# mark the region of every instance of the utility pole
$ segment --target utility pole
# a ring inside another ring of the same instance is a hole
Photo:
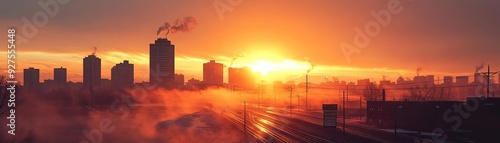
[[[260,99],[259,108],[263,105],[261,105],[263,101],[264,96],[263,98],[264,94],[264,82],[266,81],[262,80],[261,81],[261,87],[260,85],[261,89],[261,93],[260,97],[261,95]]]
[[[490,89],[489,91],[490,87],[490,66],[488,63],[488,67],[487,80],[487,98],[489,98],[489,97],[490,91],[489,93]]]
[[[289,107],[290,117],[292,114],[292,95],[293,87],[292,86],[288,87],[290,88],[290,96]]]
[[[343,105],[342,103],[343,107],[343,132],[345,135],[345,92],[344,90],[342,96],[343,94],[342,98],[343,96]]]
[[[305,108],[307,112],[308,109],[308,86],[309,82],[308,81],[308,73],[306,73],[306,93],[305,97],[306,95],[305,104]]]
[[[346,93],[346,103],[347,101],[346,105],[350,104],[349,103],[349,89],[347,84]],[[344,106],[347,107],[348,109],[348,106]],[[349,111],[349,109],[346,110]]]
[[[244,101],[244,128],[245,138],[247,136],[247,132],[246,117],[246,101]]]
[[[359,101],[360,105],[359,111],[360,113],[360,118],[358,119],[362,120],[362,112],[363,114],[362,109],[362,96],[360,96],[360,103]]]
[[[485,97],[489,98],[490,92],[490,82],[491,74],[496,74],[500,73],[498,71],[496,72],[491,72],[490,69],[490,65],[488,65],[488,71],[486,72],[481,73],[487,77],[487,96]]]
[[[386,94],[385,89],[382,89],[382,101],[386,101]]]
[[[397,108],[399,107],[395,107],[394,112],[394,143],[398,142],[397,141]]]
[[[301,95],[297,94],[297,110],[299,110],[300,106],[300,96]]]

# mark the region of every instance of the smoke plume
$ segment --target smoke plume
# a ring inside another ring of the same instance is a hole
[[[316,64],[311,64],[313,63],[309,62],[309,58],[305,57],[304,57],[306,61],[306,62],[310,64],[310,68],[307,70],[307,74],[311,71],[316,67]]]
[[[245,57],[245,56],[248,54],[244,52],[238,55],[232,59],[229,67],[233,67],[232,66],[235,60],[237,60],[237,59]]]
[[[185,17],[178,19],[174,22],[171,24],[167,22],[162,26],[159,27],[157,31],[157,34],[159,37],[162,32],[167,32],[165,33],[166,38],[169,34],[174,34],[179,31],[182,32],[188,32],[194,28],[194,27],[197,23],[195,18],[191,17]]]
[[[476,66],[476,70],[475,73],[478,73],[480,69],[481,70],[483,67],[484,69],[484,63],[480,63],[482,64],[478,66]]]
[[[418,67],[416,72],[417,74],[417,76],[419,76],[423,68],[422,67]]]
[[[97,47],[94,47],[94,52],[93,50],[92,55],[95,55],[97,51]]]

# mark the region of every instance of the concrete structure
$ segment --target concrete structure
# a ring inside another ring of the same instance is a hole
[[[443,78],[444,83],[442,84],[447,85],[448,85],[448,86],[453,84],[453,76],[444,76],[444,80]]]
[[[129,61],[127,60],[125,60],[121,63],[117,64],[111,68],[111,87],[115,89],[118,89],[128,87],[132,87],[134,83],[134,65],[129,63]]]
[[[163,38],[158,38],[155,42],[154,44],[150,44],[150,63],[149,67],[150,71],[150,83],[157,83],[161,86],[165,87],[170,84],[173,84],[174,80],[175,66],[175,46],[170,43],[172,42],[168,40]]]
[[[83,84],[84,88],[88,88],[91,90],[93,89],[102,86],[100,85],[101,79],[101,59],[97,57],[94,55],[89,55],[83,59]]]
[[[467,76],[457,76],[456,79],[456,85],[465,85],[469,84],[469,77]]]
[[[29,67],[28,69],[24,69],[23,72],[24,76],[24,80],[23,84],[25,89],[32,90],[38,88],[39,88],[40,82],[39,83],[40,77],[40,70],[38,69],[32,68],[34,67]]]
[[[223,73],[224,65],[220,63],[216,63],[215,60],[210,60],[210,62],[204,63],[203,66],[203,80],[204,84],[208,85],[217,86],[222,86],[223,84]]]
[[[239,89],[254,89],[255,80],[254,77],[252,69],[248,67],[244,67],[240,68],[229,68],[228,71],[228,76],[229,86],[234,86]]]
[[[67,80],[67,69],[62,67],[58,68],[54,68],[54,74],[53,79],[54,77],[54,82],[59,85],[63,85],[66,84]]]
[[[185,83],[185,78],[183,74],[175,74],[174,77],[174,81],[176,85],[184,85]]]

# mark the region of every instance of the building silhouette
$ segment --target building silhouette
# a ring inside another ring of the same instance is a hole
[[[43,90],[46,91],[51,91],[55,89],[59,89],[57,85],[59,85],[54,81],[56,80],[49,79],[45,79],[43,83],[39,84],[42,85],[39,87],[43,87]]]
[[[176,85],[184,85],[185,81],[184,75],[182,74],[175,74],[174,77],[174,81]]]
[[[223,71],[224,67],[223,64],[219,63],[216,63],[215,60],[210,60],[210,62],[204,63],[203,66],[203,80],[204,84],[209,85],[219,86],[223,86]]]
[[[150,83],[157,83],[164,87],[168,86],[169,84],[173,84],[174,79],[175,67],[175,46],[170,43],[172,42],[164,38],[158,38],[155,42],[154,44],[150,44],[150,63],[149,67],[150,71]]]
[[[84,88],[89,88],[92,93],[92,90],[101,86],[100,84],[101,82],[101,59],[100,59],[93,54],[88,56],[83,59],[83,84]]]
[[[254,85],[255,81],[253,74],[252,69],[248,67],[243,67],[241,68],[229,68],[228,71],[228,76],[229,86],[234,87],[240,89],[254,89]]]
[[[134,65],[129,63],[129,61],[127,60],[125,60],[121,63],[117,64],[111,68],[111,87],[115,89],[118,89],[126,87],[132,87],[134,83]]]
[[[449,86],[453,84],[453,76],[444,76],[443,80],[443,84]]]
[[[456,76],[456,85],[464,86],[465,85],[469,84],[469,77],[467,76]]]
[[[100,79],[100,84],[99,88],[108,89],[112,87],[112,81],[110,79],[106,78],[102,79]]]
[[[24,88],[29,89],[27,90],[32,90],[38,88],[39,84],[40,85],[39,81],[40,77],[40,70],[38,69],[32,68],[34,67],[29,67],[28,69],[24,69],[23,71],[24,77]]]
[[[67,69],[62,67],[60,68],[54,68],[54,82],[57,84],[62,85],[66,83],[67,81]]]
[[[371,83],[369,79],[360,79],[362,80],[357,80],[357,85],[364,86],[369,85]]]

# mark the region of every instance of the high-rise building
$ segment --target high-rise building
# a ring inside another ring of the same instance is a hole
[[[149,82],[154,83],[158,83],[160,80],[161,82],[160,84],[164,85],[164,83],[171,83],[174,81],[175,65],[175,46],[168,40],[163,38],[160,38],[156,39],[155,43],[149,45]]]
[[[174,77],[174,81],[176,85],[184,85],[185,82],[183,81],[185,81],[184,76],[183,74],[175,74]]]
[[[54,82],[57,84],[62,85],[66,83],[67,81],[67,69],[62,67],[60,68],[54,68]]]
[[[234,86],[239,89],[253,89],[255,80],[253,74],[252,69],[248,67],[244,67],[240,68],[229,68],[228,71],[228,76],[229,86]]]
[[[368,79],[360,79],[362,80],[357,80],[357,84],[360,86],[364,87],[370,84],[370,80]]]
[[[203,66],[203,80],[204,84],[210,85],[221,86],[223,85],[223,68],[224,70],[223,64],[219,63],[216,63],[215,60],[210,60],[210,62],[204,63]]]
[[[46,78],[42,84],[41,82],[42,86],[40,87],[43,87],[43,90],[48,91],[50,91],[58,88],[58,83],[55,82],[55,80],[47,79]]]
[[[387,88],[393,85],[391,83],[390,81],[391,80],[381,80],[379,86],[379,88]]]
[[[467,76],[457,76],[456,79],[456,85],[465,85],[469,84],[469,77]]]
[[[119,88],[129,87],[133,86],[134,82],[134,65],[129,63],[129,61],[127,60],[125,60],[121,63],[117,64],[111,68],[111,87],[115,89],[121,89]]]
[[[444,76],[444,83],[442,84],[447,85],[452,85],[453,83],[453,76]]]
[[[102,88],[107,89],[112,88],[112,83],[110,79],[106,78],[102,79],[100,81],[100,88]]]
[[[91,88],[91,90],[95,88],[100,87],[101,79],[101,59],[100,59],[93,54],[88,56],[83,59],[83,84],[84,88]]]
[[[150,63],[149,67],[150,71],[150,83],[159,83],[160,85],[164,85],[164,86],[169,83],[173,83],[174,79],[175,67],[175,49],[173,44],[172,46],[171,41],[170,41],[164,38],[158,38],[155,42],[154,44],[150,44]]]
[[[29,69],[25,69],[23,70],[24,78],[24,87],[29,90],[38,88],[39,84],[40,73],[39,69],[36,69],[32,67],[27,68]]]

